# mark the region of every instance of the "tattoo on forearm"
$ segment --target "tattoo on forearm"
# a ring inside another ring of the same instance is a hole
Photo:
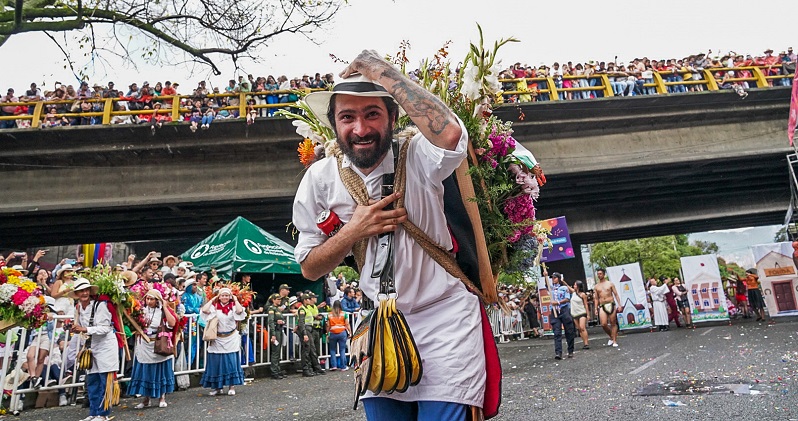
[[[440,135],[445,129],[451,121],[451,116],[452,112],[436,97],[430,94],[420,86],[403,80],[398,80],[390,89],[395,99],[405,110],[410,117],[415,120],[420,117],[426,119],[429,130],[436,135]],[[382,76],[396,80],[396,76],[385,71]]]

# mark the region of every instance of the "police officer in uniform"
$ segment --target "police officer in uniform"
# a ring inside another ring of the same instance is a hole
[[[271,304],[268,308],[268,326],[270,338],[270,342],[269,346],[270,352],[270,367],[272,379],[281,379],[287,377],[283,372],[280,366],[281,352],[281,348],[283,341],[283,330],[285,325],[285,321],[282,310],[280,308],[281,298],[280,294],[277,293],[270,295],[269,300]]]
[[[278,294],[281,300],[280,303],[281,310],[284,312],[288,312],[290,309],[290,298],[289,296],[291,287],[286,284],[281,284],[278,289]]]
[[[326,309],[326,303],[324,300],[319,306],[318,301],[318,296],[314,293],[310,292],[310,296],[312,300],[310,308],[314,314],[313,329],[313,338],[314,344],[317,348],[317,355],[321,344],[321,340],[324,336],[326,339],[325,330],[325,318],[323,314],[320,314],[320,309]],[[324,369],[320,372],[316,371],[317,374],[326,374]]]
[[[287,314],[294,313],[291,308],[291,304],[289,295],[291,288],[288,284],[281,284],[278,289],[278,294],[280,298],[279,307],[283,314]],[[284,335],[287,335],[289,340],[288,355],[290,361],[296,361],[294,351],[295,353],[295,346],[294,335],[289,326],[285,323],[284,328]]]
[[[317,310],[313,302],[313,293],[302,295],[303,306],[298,309],[297,316],[297,332],[302,342],[302,364],[304,377],[311,377],[317,374],[326,374],[325,370],[322,369],[319,363],[318,353],[316,347],[318,343],[318,336],[314,334],[314,321],[316,321]]]

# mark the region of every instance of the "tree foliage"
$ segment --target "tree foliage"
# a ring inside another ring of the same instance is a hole
[[[344,278],[349,282],[359,280],[360,276],[354,268],[347,266],[338,266],[333,270],[333,274],[337,277],[340,273],[344,273]]]
[[[32,32],[44,32],[59,46],[72,67],[77,50],[93,59],[103,51],[129,60],[140,58],[158,63],[171,64],[181,61],[194,61],[211,67],[215,74],[219,75],[218,61],[226,57],[236,61],[242,58],[256,59],[255,48],[268,44],[275,36],[288,33],[308,35],[315,29],[332,19],[345,0],[84,0],[0,0],[0,47],[11,36]],[[68,36],[58,41],[53,33],[78,32],[78,49],[70,48]]]
[[[670,277],[679,276],[681,264],[680,257],[717,253],[718,245],[712,242],[697,241],[692,244],[689,243],[687,235],[675,235],[595,244],[591,249],[591,264],[597,267],[607,267],[640,262],[645,277],[657,277],[663,275]]]
[[[774,235],[774,237],[773,242],[776,243],[781,242],[790,241],[790,239],[788,233],[787,226],[782,226]]]
[[[724,258],[718,257],[718,261],[721,278],[727,278],[731,275],[735,275],[741,277],[745,276],[745,269],[734,262],[726,262]]]

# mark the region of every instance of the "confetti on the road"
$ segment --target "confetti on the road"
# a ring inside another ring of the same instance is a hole
[[[669,407],[675,407],[682,406],[686,406],[686,404],[680,401],[664,400],[662,400],[663,404]]]

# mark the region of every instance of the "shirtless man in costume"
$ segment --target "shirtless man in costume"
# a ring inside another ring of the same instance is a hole
[[[618,330],[617,313],[618,305],[615,303],[620,303],[620,298],[614,285],[606,276],[606,272],[602,267],[596,271],[599,282],[594,286],[594,292],[596,299],[595,313],[599,317],[601,326],[609,337],[608,346],[618,347],[617,340]]]

